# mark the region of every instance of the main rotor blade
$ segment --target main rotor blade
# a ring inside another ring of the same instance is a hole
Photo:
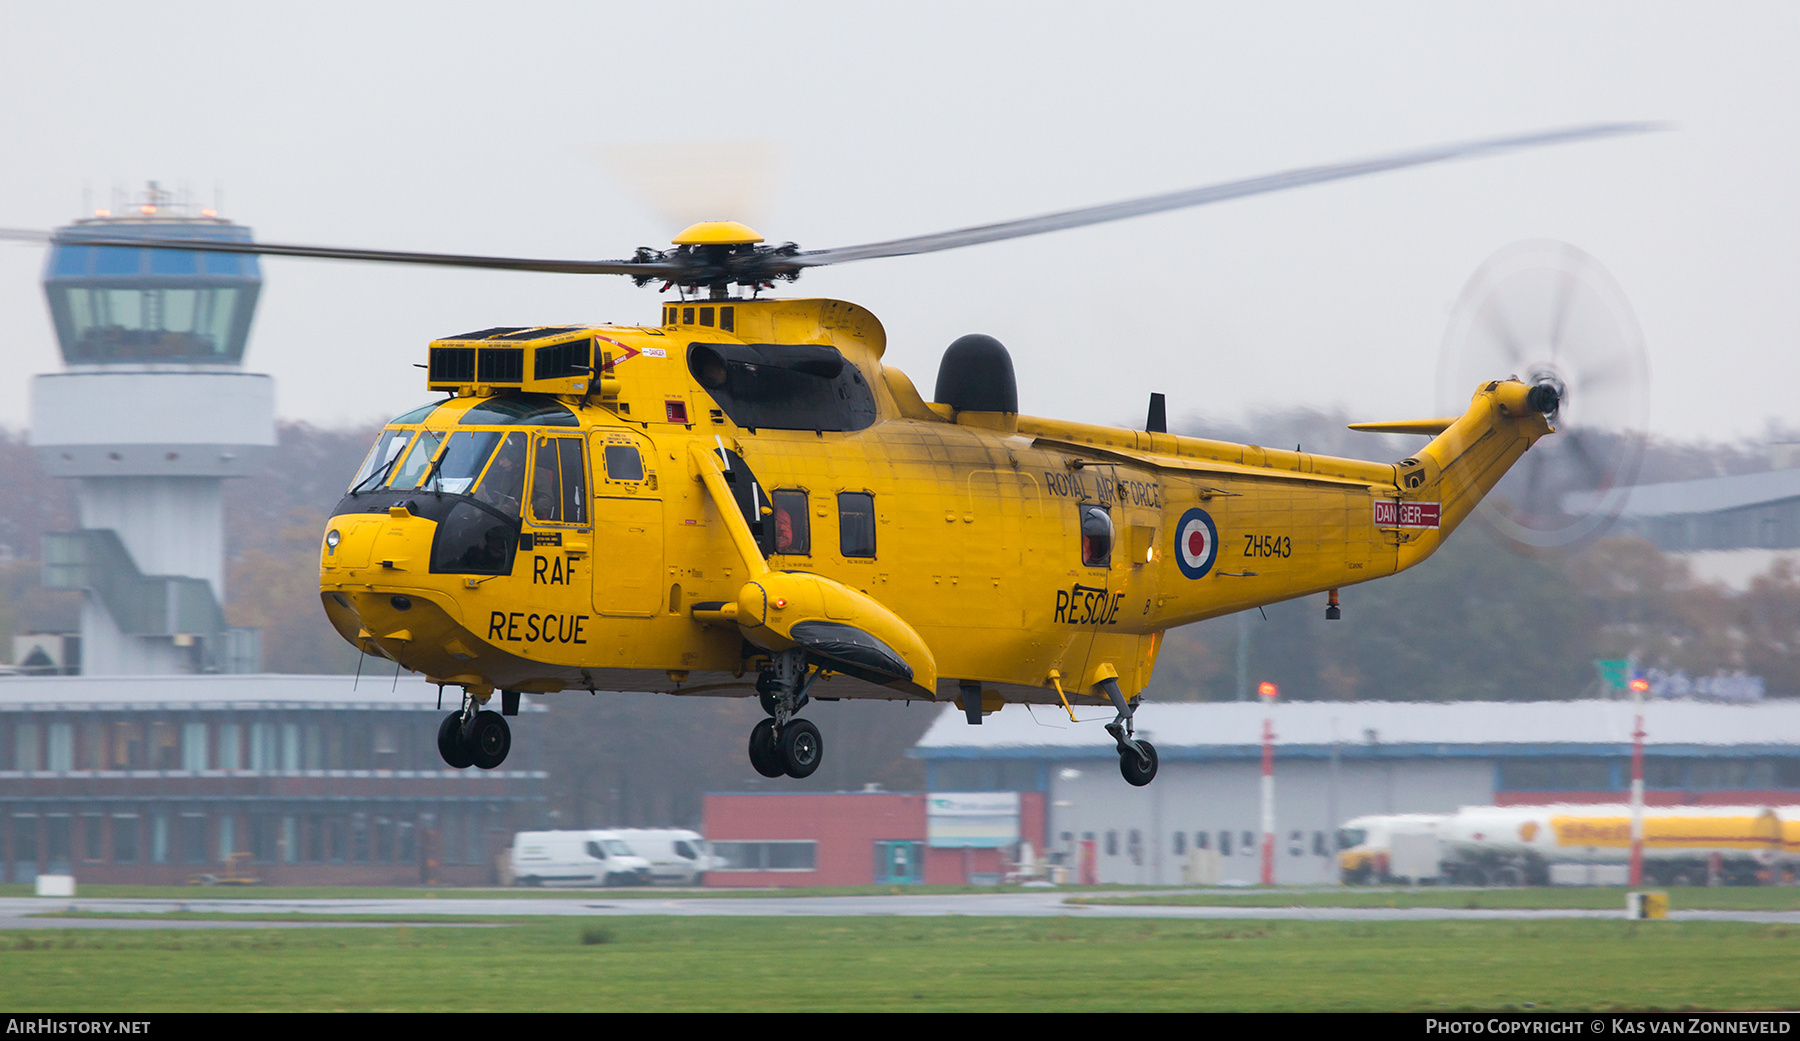
[[[875,258],[919,254],[1097,224],[1425,164],[1543,146],[1666,129],[1667,124],[1640,122],[1597,124],[1439,146],[1339,164],[1299,168],[1275,174],[1033,217],[869,244],[806,252],[784,259],[784,264],[801,268]]]
[[[20,229],[0,229],[0,239],[93,246],[176,249],[190,251],[268,255],[310,258],[575,274],[617,274],[653,278],[675,275],[681,269],[668,263],[619,260],[588,261],[554,260],[312,246],[176,237],[57,235],[51,233]]]

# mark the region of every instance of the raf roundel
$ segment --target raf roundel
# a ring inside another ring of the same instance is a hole
[[[1189,579],[1200,579],[1209,572],[1217,557],[1218,541],[1217,529],[1209,515],[1203,509],[1195,508],[1184,513],[1176,529],[1176,560],[1182,574]]]

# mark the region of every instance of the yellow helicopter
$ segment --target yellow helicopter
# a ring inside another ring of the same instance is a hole
[[[1426,446],[1394,465],[1171,435],[1156,394],[1142,431],[1021,415],[1008,351],[989,336],[965,336],[948,347],[930,400],[884,358],[885,331],[868,309],[833,299],[765,299],[759,294],[813,266],[963,247],[1445,160],[1648,130],[1647,124],[1606,124],[1444,146],[933,235],[817,252],[770,245],[743,224],[707,221],[682,231],[669,251],[641,249],[628,261],[558,261],[171,239],[129,245],[519,270],[616,274],[682,291],[652,326],[495,326],[431,342],[426,385],[445,398],[387,423],[329,522],[320,547],[320,596],[329,620],[349,643],[464,693],[438,729],[439,751],[450,766],[492,768],[506,759],[521,693],[656,691],[683,696],[759,696],[768,715],[749,734],[749,761],[764,776],[808,777],[822,762],[822,734],[800,713],[811,700],[870,698],[955,702],[973,725],[1008,703],[1112,707],[1111,733],[1125,780],[1144,786],[1157,774],[1156,749],[1135,734],[1134,715],[1167,628],[1298,596],[1327,593],[1327,617],[1339,617],[1338,590],[1423,562],[1536,440],[1550,433],[1566,390],[1553,375],[1483,381],[1460,416],[1358,426],[1431,436]]]

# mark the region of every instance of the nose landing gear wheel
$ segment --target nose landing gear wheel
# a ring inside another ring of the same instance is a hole
[[[485,709],[476,715],[469,741],[469,753],[474,765],[485,770],[490,770],[502,765],[510,749],[510,729],[504,718],[498,713]]]
[[[748,752],[751,765],[762,776],[772,778],[782,776],[786,771],[778,746],[778,736],[773,718],[757,722],[750,735]]]
[[[779,743],[780,754],[787,774],[797,779],[809,776],[816,770],[822,759],[822,738],[817,727],[809,721],[802,719],[793,719],[781,731]]]
[[[1133,786],[1141,787],[1149,784],[1155,777],[1158,767],[1157,754],[1154,747],[1150,742],[1139,739],[1136,743],[1143,753],[1141,757],[1127,750],[1120,753],[1120,770],[1125,780]]]
[[[472,750],[466,747],[462,739],[461,726],[461,713],[453,712],[446,716],[440,724],[437,736],[438,749],[441,757],[447,765],[457,769],[462,769],[473,765]]]

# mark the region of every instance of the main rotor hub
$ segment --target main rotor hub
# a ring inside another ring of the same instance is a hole
[[[734,221],[704,221],[689,226],[673,238],[672,243],[677,246],[726,246],[751,245],[765,241],[764,237],[744,224]]]

